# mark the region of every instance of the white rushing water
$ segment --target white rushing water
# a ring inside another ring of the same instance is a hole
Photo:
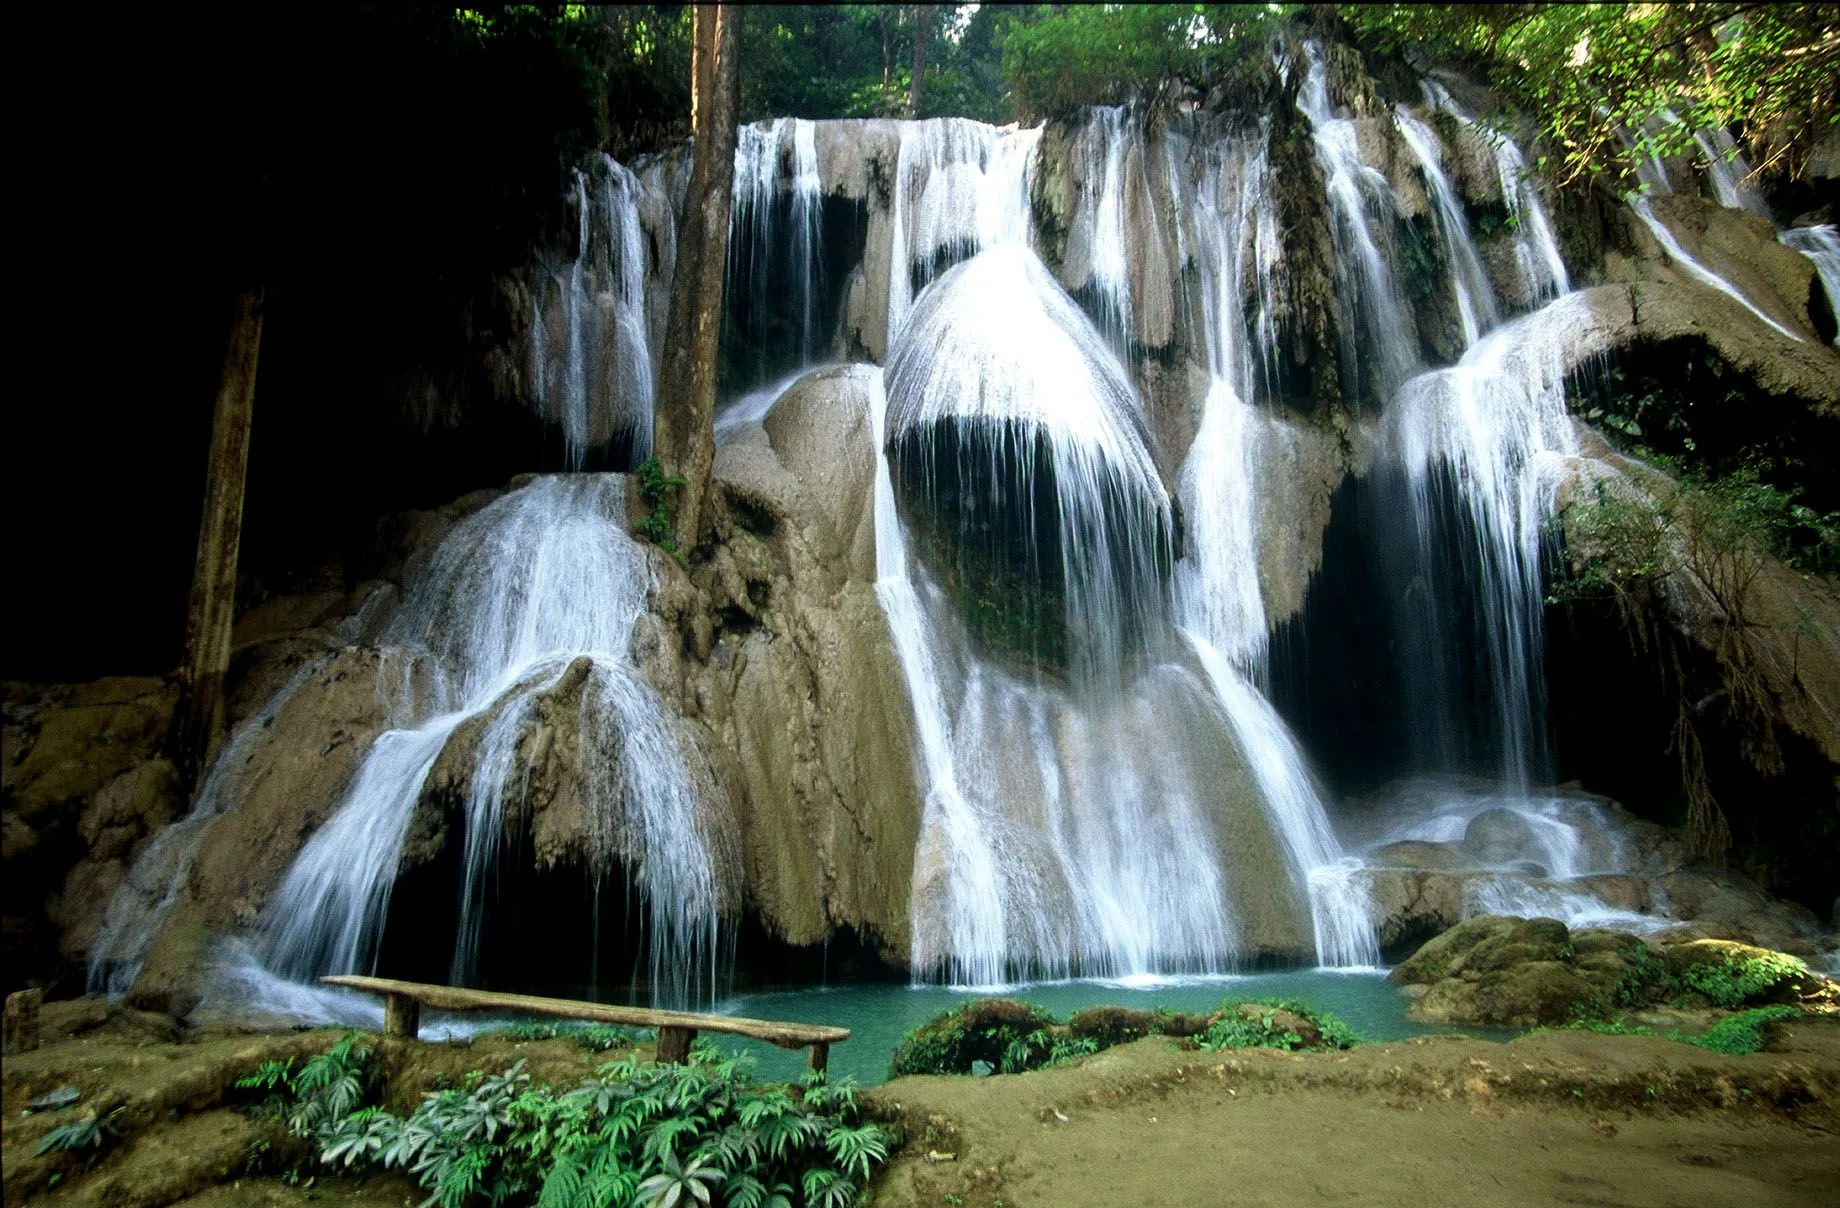
[[[1418,338],[1409,307],[1381,245],[1390,238],[1377,220],[1391,218],[1398,206],[1383,172],[1362,160],[1354,122],[1338,115],[1330,99],[1321,46],[1307,43],[1305,74],[1297,95],[1297,107],[1311,122],[1317,159],[1323,172],[1332,214],[1338,285],[1349,321],[1342,334],[1344,364],[1357,368],[1358,392],[1369,389],[1380,399],[1388,398],[1418,365]]]
[[[1358,883],[1340,874],[1347,864],[1301,750],[1255,683],[1265,678],[1269,629],[1259,579],[1258,492],[1271,486],[1260,481],[1261,449],[1272,421],[1252,405],[1273,356],[1272,275],[1281,251],[1276,204],[1269,192],[1268,135],[1262,130],[1252,137],[1218,139],[1206,148],[1198,181],[1191,193],[1178,178],[1177,207],[1192,217],[1204,342],[1210,377],[1200,424],[1179,477],[1187,526],[1188,552],[1176,569],[1181,625],[1231,724],[1288,859],[1290,873],[1310,902],[1317,962],[1330,967],[1369,966],[1379,963],[1367,902]]]
[[[1806,256],[1814,263],[1818,277],[1828,298],[1830,310],[1840,317],[1840,227],[1830,224],[1791,228],[1780,233],[1779,238],[1781,242]],[[1840,334],[1836,334],[1834,343],[1840,346]]]
[[[902,123],[892,199],[889,295],[887,310],[888,346],[891,350],[914,302],[915,293],[941,269],[991,246],[1030,243],[1029,195],[1032,167],[1042,128],[993,127],[960,117]]]
[[[1468,229],[1468,223],[1455,190],[1443,168],[1441,147],[1430,128],[1415,118],[1402,105],[1395,108],[1395,123],[1419,162],[1435,211],[1436,221],[1449,266],[1466,348],[1476,342],[1483,332],[1501,321],[1495,297]]]
[[[1429,105],[1450,115],[1459,125],[1484,143],[1492,154],[1504,205],[1513,223],[1517,267],[1529,286],[1528,295],[1537,304],[1570,291],[1571,284],[1549,217],[1519,147],[1511,137],[1480,127],[1442,85],[1432,80],[1423,80],[1420,87]]]
[[[1766,325],[1793,341],[1803,342],[1803,337],[1776,320],[1757,306],[1735,285],[1705,265],[1685,249],[1671,230],[1655,213],[1648,197],[1632,193],[1626,200],[1632,210],[1642,220],[1672,261],[1693,278],[1735,300]]]
[[[824,286],[823,241],[823,190],[819,172],[814,122],[806,119],[782,118],[739,127],[735,155],[727,266],[732,312],[737,301],[745,303],[753,320],[748,336],[754,343],[772,342],[784,368],[805,368],[823,353],[827,339],[820,329]]]
[[[559,267],[536,265],[531,334],[532,395],[541,413],[562,430],[567,465],[578,469],[590,449],[624,431],[632,444],[634,463],[650,455],[655,367],[648,311],[646,243],[640,216],[643,188],[638,176],[604,154],[593,171],[575,170],[574,190],[578,224],[573,258]]]
[[[1497,767],[1504,783],[1522,788],[1546,775],[1541,539],[1553,502],[1553,471],[1559,459],[1576,453],[1576,438],[1565,405],[1564,381],[1574,346],[1597,321],[1579,295],[1570,294],[1485,336],[1454,366],[1423,374],[1406,385],[1384,419],[1388,455],[1405,470],[1421,534],[1429,532],[1448,483],[1474,529],[1482,661],[1498,744]]]
[[[734,837],[722,811],[700,803],[676,721],[633,666],[628,648],[652,584],[644,553],[625,531],[625,483],[614,475],[539,478],[471,515],[445,538],[412,584],[381,642],[420,654],[435,677],[435,696],[371,745],[338,812],[308,841],[265,911],[258,950],[269,968],[292,977],[369,970],[375,962],[403,840],[435,761],[462,725],[483,725],[471,754],[456,979],[466,980],[476,968],[480,927],[500,842],[499,826],[523,769],[525,724],[541,695],[568,680],[580,692],[582,797],[588,820],[588,863],[598,875],[623,862],[637,887],[650,939],[653,996],[674,1002],[712,990],[719,924],[734,900],[720,873],[732,865]]]

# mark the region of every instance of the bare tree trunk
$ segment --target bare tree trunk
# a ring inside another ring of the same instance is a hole
[[[727,233],[730,215],[739,79],[740,8],[733,5],[699,5],[695,7],[692,70],[695,153],[688,212],[679,233],[678,254],[665,342],[665,369],[655,425],[655,447],[668,472],[684,478],[676,518],[676,542],[685,555],[697,547],[707,524],[706,503],[714,452],[713,426],[724,303]]]
[[[251,416],[264,314],[264,289],[259,286],[246,290],[238,299],[216,397],[203,509],[188,610],[186,660],[181,672],[181,702],[176,715],[173,754],[189,780],[204,762],[224,724],[223,688],[230,657]]]
[[[916,4],[914,8],[915,28],[910,99],[911,116],[918,119],[921,115],[927,43],[933,14],[933,6]]]

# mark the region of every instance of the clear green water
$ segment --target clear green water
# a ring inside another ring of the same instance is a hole
[[[1017,986],[1001,995],[1039,1004],[1061,1018],[1084,1007],[1111,1004],[1147,1010],[1159,1007],[1188,1012],[1209,1011],[1225,999],[1295,999],[1337,1016],[1368,1040],[1394,1040],[1455,1029],[1416,1024],[1406,1019],[1407,1000],[1378,973],[1327,973],[1315,970],[1226,977],[1166,979],[1150,985],[1081,981]],[[833,1079],[852,1076],[865,1087],[886,1081],[891,1056],[903,1033],[946,1009],[992,993],[931,986],[855,985],[740,994],[721,1003],[716,1012],[762,1019],[842,1026],[852,1030],[852,1039],[831,1049],[830,1066]],[[710,1036],[721,1048],[754,1054],[760,1077],[791,1080],[802,1075],[805,1055],[734,1036]],[[1495,1034],[1495,1030],[1465,1029],[1471,1034]]]

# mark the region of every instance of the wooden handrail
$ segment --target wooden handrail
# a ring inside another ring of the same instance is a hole
[[[420,1007],[459,1012],[497,1010],[659,1029],[658,1060],[681,1062],[687,1055],[691,1041],[699,1031],[743,1035],[789,1049],[808,1048],[810,1069],[825,1070],[830,1045],[847,1041],[852,1033],[845,1028],[644,1008],[477,990],[356,975],[322,976],[320,982],[378,994],[385,997],[385,1034],[413,1037],[418,1036]]]

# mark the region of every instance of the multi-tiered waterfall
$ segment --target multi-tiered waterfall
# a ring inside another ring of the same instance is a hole
[[[964,121],[757,123],[737,140],[720,444],[756,470],[785,451],[772,412],[811,368],[868,351],[887,366],[850,371],[868,413],[832,429],[865,446],[796,451],[809,460],[872,464],[873,596],[893,665],[920,814],[902,840],[907,957],[914,977],[984,985],[1031,978],[1233,972],[1267,960],[1346,968],[1378,965],[1369,857],[1403,841],[1449,842],[1517,818],[1525,850],[1494,849],[1471,909],[1531,908],[1642,925],[1565,882],[1618,868],[1604,812],[1551,796],[1542,669],[1542,550],[1562,478],[1592,472],[1563,394],[1568,373],[1604,346],[1594,305],[1572,282],[1536,185],[1512,139],[1485,129],[1433,80],[1416,103],[1352,110],[1333,96],[1325,52],[1310,44],[1270,65],[1296,105],[1252,115],[1100,108],[1056,133]],[[689,576],[630,538],[624,479],[581,473],[530,480],[466,517],[412,563],[402,590],[346,635],[389,652],[375,690],[389,712],[332,809],[299,849],[242,938],[271,975],[294,979],[376,967],[407,852],[439,834],[454,868],[452,979],[476,980],[504,866],[528,830],[593,882],[624,887],[643,942],[633,978],[659,999],[703,998],[722,982],[727,940],[755,901],[743,835],[768,807],[740,799],[712,744],[748,742],[715,699],[745,677],[745,632],[724,648],[684,612],[720,592],[738,630],[763,623],[788,557],[774,520],[747,519],[707,573]],[[688,153],[602,161],[575,173],[569,246],[534,264],[527,368],[530,400],[560,435],[568,469],[645,457]],[[1384,825],[1353,824],[1323,788],[1275,681],[1324,542],[1329,499],[1294,470],[1328,458],[1371,567],[1360,608],[1383,621],[1400,736],[1393,772],[1422,778],[1392,795]],[[126,988],[214,825],[237,810],[250,744],[319,666],[313,663],[226,747],[192,817],[156,842],[112,910],[96,956],[97,985]],[[1302,300],[1292,269],[1300,213],[1317,215],[1325,263],[1316,379],[1337,384],[1333,424],[1295,411]],[[1734,297],[1771,329],[1802,338],[1691,256],[1644,198],[1633,209],[1684,274]],[[1720,200],[1754,209],[1725,142],[1705,136]],[[1784,232],[1836,288],[1831,227]],[[1479,177],[1501,222],[1485,240],[1472,226]],[[799,557],[823,548],[822,526],[802,517]],[[877,803],[864,801],[850,820],[878,842]],[[660,651],[677,643],[712,671],[686,672]],[[821,794],[791,775],[802,812]]]

